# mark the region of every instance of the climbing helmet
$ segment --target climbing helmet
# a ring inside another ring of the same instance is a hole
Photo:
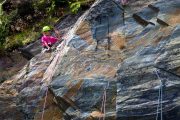
[[[44,26],[42,30],[42,32],[50,31],[52,29],[48,26]]]

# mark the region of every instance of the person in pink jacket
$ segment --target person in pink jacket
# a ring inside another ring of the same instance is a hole
[[[42,38],[41,36],[41,41],[42,45],[45,49],[50,50],[51,47],[59,40],[61,40],[61,35],[60,37],[59,31],[55,30],[56,36],[58,37],[55,37],[51,36],[50,32],[51,30],[49,26],[44,26],[42,30],[43,34]]]

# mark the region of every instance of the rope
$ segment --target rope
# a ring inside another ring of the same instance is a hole
[[[104,88],[103,98],[101,108],[101,113],[104,113],[104,105],[105,101],[104,103],[105,99],[105,96],[104,98],[105,93],[105,89]],[[101,118],[98,119],[101,120]]]
[[[44,120],[44,114],[46,105],[48,93],[48,88],[46,89],[46,93],[45,100],[43,106],[43,110],[41,118],[41,120]]]
[[[105,120],[106,114],[105,115],[106,111],[106,91],[105,89],[104,98],[104,113],[103,120]]]
[[[44,105],[43,105],[43,112],[42,112],[41,120],[44,120],[44,111],[45,111],[46,103],[47,102],[47,97],[48,95],[47,94],[48,93],[48,87],[46,88],[46,90],[45,90],[46,92],[45,93],[46,93],[46,95],[45,95],[45,101],[44,101]],[[61,53],[65,45],[66,45],[66,41],[64,41],[58,50],[60,50],[60,54],[63,54]],[[56,60],[54,64],[57,64],[57,62],[59,58],[59,56],[55,59]],[[49,76],[51,80],[53,76],[53,74],[51,74]],[[49,84],[50,81],[48,81],[47,86]],[[44,79],[41,81],[42,82],[44,81]],[[55,66],[53,66],[53,69]],[[54,59],[53,59],[54,60]]]
[[[162,107],[163,103],[162,105],[163,98],[162,100],[163,97],[163,93],[162,89],[163,91],[163,86],[162,81],[159,75],[157,69],[155,72],[157,76],[160,81],[159,93],[158,98],[158,103],[156,116],[156,120],[158,120],[159,116],[159,110],[160,112],[161,116],[160,114],[160,120],[163,120],[163,112]],[[159,108],[160,108],[161,109],[159,109]]]
[[[125,9],[123,5],[119,5],[118,3],[113,0],[111,1],[121,10],[122,10],[123,25],[124,27],[123,30],[123,34],[125,37],[125,29],[126,31],[125,26]]]
[[[106,116],[106,103],[107,99],[106,94],[107,96],[107,90],[109,87],[109,80],[106,87],[104,87],[103,99],[101,109],[101,113],[103,113],[104,114],[102,118],[104,120],[105,120]],[[98,119],[101,120],[101,118]]]
[[[79,19],[78,20],[75,24],[73,28],[74,29],[69,30],[69,32],[63,36],[67,37],[66,38],[58,47],[57,45],[57,52],[59,52],[59,54],[55,56],[54,60],[53,58],[53,63],[49,64],[51,65],[49,66],[44,74],[47,74],[49,75],[45,76],[44,77],[41,81],[42,84],[46,79],[46,85],[43,87],[47,87],[46,91],[45,89],[46,93],[43,109],[43,112],[41,118],[41,120],[45,119],[44,118],[44,114],[47,98],[48,87],[47,86],[49,85],[50,81],[52,78],[54,74],[55,70],[55,65],[56,65],[61,62],[62,56],[63,56],[63,52],[62,52],[64,48],[68,42],[67,40],[73,39],[70,37],[74,37],[70,35],[71,34],[73,35],[76,30],[78,29],[80,21],[81,22],[84,18],[85,20],[85,15],[88,13],[86,13]],[[42,86],[41,91],[43,88]],[[48,74],[50,72],[51,74]]]
[[[110,50],[110,35],[109,37],[110,30],[109,21],[109,17],[107,16],[108,23],[107,27],[108,25],[108,50]]]
[[[118,3],[113,0],[109,0],[112,1],[116,6],[117,4],[117,7],[121,10],[123,10],[123,7],[118,4]]]
[[[126,7],[122,6],[123,7],[122,12],[123,24],[123,33],[125,39],[126,37],[126,30],[125,25],[126,27],[125,20],[125,8]]]

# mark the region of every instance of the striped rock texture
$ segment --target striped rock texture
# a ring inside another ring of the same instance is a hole
[[[14,106],[8,111],[16,111],[15,117],[7,116],[1,112],[3,119],[7,119],[38,120],[105,120],[153,120],[157,119],[170,120],[179,120],[180,118],[180,53],[180,24],[180,0],[175,0],[171,1],[167,0],[129,0],[128,5],[122,7],[119,1],[105,0],[97,0],[88,11],[83,14],[64,36],[65,40],[57,48],[57,52],[47,53],[42,53],[34,57],[20,74],[13,77],[11,81],[7,81],[1,85],[2,93],[4,96],[0,97],[0,105],[4,103],[7,98]],[[0,108],[0,112],[4,110],[3,108],[8,108],[7,104]],[[7,89],[9,90],[7,95]]]

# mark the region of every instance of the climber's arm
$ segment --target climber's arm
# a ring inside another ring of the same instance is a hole
[[[59,41],[62,41],[62,36],[58,30],[54,29],[55,33],[56,36]]]
[[[44,44],[47,48],[49,51],[50,47],[47,42],[44,42]]]

